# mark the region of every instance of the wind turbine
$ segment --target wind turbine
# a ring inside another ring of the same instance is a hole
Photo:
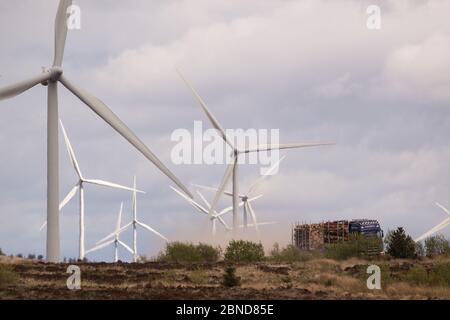
[[[58,166],[59,162],[58,155],[58,81],[62,84],[101,118],[111,126],[155,165],[188,195],[192,196],[190,192],[127,126],[100,100],[70,82],[63,73],[62,64],[67,33],[67,9],[72,4],[72,0],[60,0],[55,21],[55,38],[53,66],[48,69],[44,69],[42,73],[31,78],[0,89],[0,100],[14,97],[39,84],[48,86],[47,134],[47,219],[48,223],[46,257],[47,261],[58,262],[60,257],[59,214],[59,175]]]
[[[177,70],[178,74],[185,83],[199,103],[212,125],[220,134],[222,138],[232,149],[232,163],[229,164],[222,179],[217,192],[211,204],[211,207],[209,211],[209,215],[212,216],[215,208],[230,178],[232,177],[233,220],[233,232],[235,236],[235,231],[238,226],[238,205],[239,201],[238,182],[238,159],[240,155],[248,153],[264,151],[309,147],[334,144],[329,142],[317,143],[302,143],[280,144],[258,145],[254,147],[250,146],[242,149],[234,145],[232,141],[228,138],[224,129],[218,121],[210,111],[206,104],[197,92],[183,76],[179,70]]]
[[[216,234],[216,221],[219,220],[219,221],[226,229],[230,229],[226,223],[223,219],[222,216],[232,210],[232,207],[227,208],[219,213],[218,214],[215,210],[213,215],[209,215],[209,210],[206,209],[201,205],[192,199],[188,197],[183,193],[177,189],[171,186],[169,187],[173,190],[190,204],[198,211],[207,215],[211,221],[212,232],[212,236]],[[207,203],[206,199],[198,192],[201,198],[202,196],[203,201]]]
[[[445,219],[440,223],[422,235],[413,241],[418,242],[422,240],[425,239],[435,233],[441,230],[447,226],[450,225],[450,217],[449,217]],[[450,216],[450,211],[442,205],[437,202],[434,203],[446,213]]]
[[[133,216],[133,220],[120,229],[119,234],[126,230],[131,226],[133,227],[133,253],[134,251],[133,262],[137,262],[138,257],[137,252],[137,227],[139,226],[155,234],[167,242],[170,242],[168,238],[146,224],[138,220],[137,215],[137,199],[136,190],[137,192],[136,185],[136,176],[134,177],[133,188],[132,204]],[[115,233],[111,233],[111,234],[107,236],[96,243],[98,244],[105,241],[109,239],[115,235]]]
[[[252,219],[252,224],[255,228],[259,234],[259,230],[256,215],[252,206],[249,200],[252,195],[258,186],[278,168],[280,163],[286,156],[283,156],[277,161],[262,175],[253,183],[245,194],[239,194],[239,198],[241,199],[244,211],[243,214],[244,225],[243,223],[244,228],[247,228],[248,224],[248,214],[249,212]],[[206,189],[212,190],[217,192],[218,190],[217,188],[200,185],[194,185],[201,188]],[[229,191],[224,191],[224,194],[232,197],[233,193]]]
[[[207,215],[211,221],[212,232],[213,237],[216,233],[216,224],[217,220],[224,226],[227,231],[233,230],[226,224],[222,216],[232,211],[232,206],[226,208],[218,212],[215,209],[213,215],[209,215],[210,204],[202,194],[198,190],[197,192],[200,197],[207,207],[208,209],[204,208],[204,207],[175,188],[171,186],[169,187],[173,190],[184,199],[194,207],[199,212]],[[250,202],[260,198],[263,195],[259,195],[248,200]],[[243,202],[238,205],[243,206]]]
[[[114,183],[102,180],[94,179],[87,179],[83,177],[80,167],[76,158],[74,150],[68,137],[65,129],[61,120],[60,119],[60,124],[64,139],[67,150],[72,164],[75,171],[79,179],[75,185],[69,192],[60,204],[58,209],[60,210],[75,196],[78,191],[79,195],[79,210],[80,208],[79,217],[79,259],[83,261],[85,254],[85,214],[84,191],[84,184],[90,184],[108,187],[116,189],[120,189],[130,191],[134,191],[134,189]],[[44,222],[40,229],[42,229],[46,226],[47,222]],[[143,191],[137,190],[138,192],[143,193]]]
[[[120,208],[117,222],[116,227],[114,234],[114,239],[103,243],[99,244],[93,248],[86,251],[86,254],[99,250],[108,246],[112,244],[114,244],[115,251],[114,256],[114,262],[118,262],[119,258],[118,253],[118,248],[120,244],[123,247],[128,251],[134,256],[134,253],[132,249],[127,245],[119,239],[120,235],[121,223],[121,219],[123,207],[123,203],[122,201]]]

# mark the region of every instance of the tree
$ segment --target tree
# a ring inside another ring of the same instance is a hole
[[[395,258],[416,258],[417,256],[416,248],[416,244],[410,236],[406,234],[402,227],[398,227],[396,231],[389,231],[385,238],[386,248],[387,248],[386,252],[390,255]]]
[[[229,243],[226,249],[225,256],[225,261],[238,262],[256,262],[260,261],[264,259],[264,249],[261,243],[257,244],[249,241],[239,240],[233,240],[229,242]]]
[[[450,253],[450,241],[445,238],[445,237],[441,235],[436,235],[438,236],[433,236],[426,239],[425,242],[425,247],[426,255],[430,257],[436,255],[440,255]]]
[[[0,256],[4,256],[5,255],[0,247]]]
[[[226,287],[231,287],[240,286],[241,281],[241,278],[236,276],[236,270],[234,267],[230,266],[226,268],[223,278],[223,280],[222,284]]]

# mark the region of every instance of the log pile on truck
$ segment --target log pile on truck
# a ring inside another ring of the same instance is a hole
[[[377,220],[365,219],[357,219],[355,220],[345,220],[329,221],[312,224],[297,224],[293,226],[292,233],[292,244],[303,250],[320,250],[325,248],[327,244],[334,244],[349,241],[352,234],[358,234],[367,238],[374,238],[383,239],[383,232]],[[370,248],[368,254],[377,254],[381,252],[383,248],[378,246],[375,248]]]

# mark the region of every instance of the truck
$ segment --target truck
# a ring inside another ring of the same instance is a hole
[[[292,233],[292,244],[303,250],[319,250],[323,249],[328,245],[346,242],[352,239],[354,235],[359,235],[369,240],[367,248],[365,250],[367,255],[377,255],[383,253],[383,241],[384,233],[378,221],[373,219],[356,219],[352,220],[343,220],[329,221],[312,224],[297,223],[293,226]]]

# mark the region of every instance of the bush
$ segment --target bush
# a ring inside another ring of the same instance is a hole
[[[423,266],[419,265],[412,268],[408,271],[406,276],[406,280],[416,285],[442,286],[450,286],[450,263],[445,263],[437,264],[433,266],[427,271]]]
[[[225,252],[225,260],[232,262],[256,262],[264,260],[264,249],[261,243],[257,244],[249,241],[239,240],[231,240],[228,245]]]
[[[162,261],[183,263],[206,262],[214,262],[218,260],[220,256],[220,249],[213,247],[209,245],[200,243],[196,245],[189,243],[173,242],[168,244],[167,244],[165,252],[160,254],[157,260]]]
[[[10,265],[2,264],[0,264],[0,288],[4,288],[15,284],[18,280],[16,273],[15,273]]]
[[[370,248],[380,248],[381,250],[382,240],[377,237],[366,237],[362,235],[358,234],[351,234],[349,240],[344,242],[326,245],[325,249],[325,256],[328,258],[338,260],[344,260],[353,257],[366,257],[368,253]]]
[[[36,255],[34,254],[28,254],[27,259],[32,260],[36,259]]]
[[[412,283],[416,285],[421,285],[428,284],[429,280],[428,279],[428,274],[426,270],[423,266],[419,265],[415,266],[409,270],[406,276],[407,280]]]
[[[417,248],[416,244],[410,236],[406,234],[402,227],[398,227],[396,231],[389,231],[386,236],[385,241],[387,249],[386,252],[390,255],[395,258],[417,258]]]
[[[305,251],[301,250],[294,245],[290,245],[280,250],[279,245],[276,243],[270,253],[270,259],[276,262],[286,263],[303,262],[307,261],[312,259],[312,253]]]
[[[215,248],[212,246],[207,244],[199,243],[196,247],[197,250],[203,262],[214,262],[218,261],[220,257],[221,251],[220,246],[219,248]]]
[[[43,255],[38,255],[37,258],[39,261],[43,260]]]
[[[236,274],[236,269],[233,267],[231,266],[226,268],[225,273],[223,277],[223,281],[222,284],[226,287],[231,287],[240,286],[241,281],[240,277],[237,277]]]
[[[436,235],[438,236],[433,236],[426,239],[425,242],[425,251],[427,256],[429,257],[437,255],[449,254],[450,252],[450,241],[446,239],[445,238],[445,237],[441,235]]]
[[[441,263],[434,265],[432,269],[430,270],[429,277],[430,284],[435,285],[446,286],[450,286],[450,263],[448,262],[446,263]]]

